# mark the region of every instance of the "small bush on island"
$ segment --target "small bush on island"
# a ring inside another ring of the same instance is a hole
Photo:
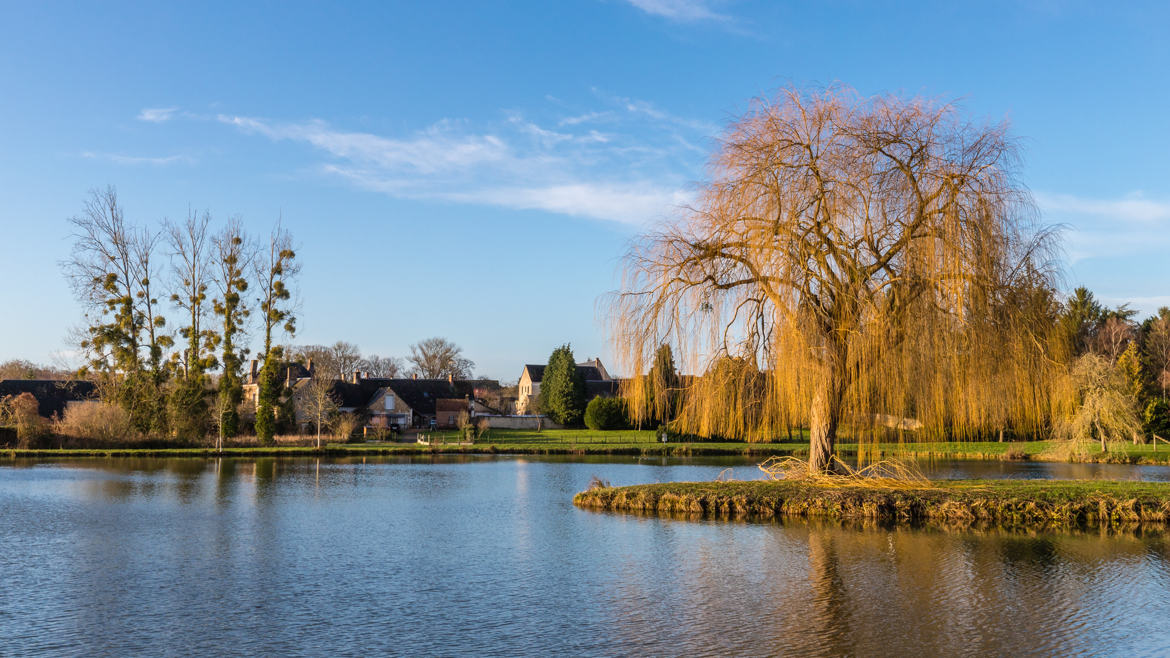
[[[585,410],[584,419],[585,425],[592,430],[609,430],[624,429],[629,426],[627,410],[625,401],[619,398],[605,398],[599,396],[590,401]]]

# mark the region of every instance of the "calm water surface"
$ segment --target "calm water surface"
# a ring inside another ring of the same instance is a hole
[[[162,459],[4,463],[0,476],[0,654],[105,655],[149,654],[708,655],[744,654],[965,655],[1075,654],[1164,655],[1170,651],[1170,547],[1163,535],[1026,534],[847,527],[812,523],[692,522],[581,511],[570,502],[595,474],[616,484],[713,478],[728,466],[739,480],[754,477],[752,465],[738,460],[594,460],[474,457],[441,459],[221,460]],[[941,462],[928,466],[934,477],[1123,477],[1170,480],[1170,468]]]

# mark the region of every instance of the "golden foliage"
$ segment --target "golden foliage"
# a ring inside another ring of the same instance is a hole
[[[1060,381],[1067,394],[1077,401],[1071,412],[1058,416],[1054,428],[1055,436],[1068,442],[1062,447],[1065,456],[1085,456],[1092,442],[1098,441],[1102,452],[1108,452],[1111,446],[1133,438],[1142,426],[1136,410],[1136,401],[1132,392],[1127,389],[1127,382],[1120,368],[1104,357],[1090,352],[1078,358],[1067,376]]]
[[[102,445],[125,444],[141,437],[133,427],[130,416],[121,406],[106,402],[87,402],[67,406],[62,417],[53,422],[53,433],[60,436],[84,441],[89,445]]]
[[[613,299],[614,338],[619,358],[630,372],[645,373],[660,345],[672,345],[680,371],[697,374],[685,384],[676,430],[701,435],[773,441],[794,426],[811,427],[813,468],[826,468],[839,423],[849,423],[857,434],[875,434],[874,415],[920,420],[923,434],[960,438],[993,432],[1007,425],[1025,433],[1044,427],[1055,403],[1048,381],[1060,370],[1065,349],[1051,329],[1058,306],[1052,289],[1052,233],[1038,226],[1031,197],[1016,178],[1017,152],[1003,125],[974,125],[952,106],[893,97],[859,98],[846,88],[809,92],[786,88],[775,100],[762,100],[729,127],[710,163],[711,177],[692,209],[636,244],[628,255],[623,291]],[[650,415],[647,387],[636,382],[627,391],[636,421]]]

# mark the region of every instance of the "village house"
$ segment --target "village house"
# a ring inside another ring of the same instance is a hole
[[[14,398],[24,393],[30,393],[38,402],[38,415],[45,418],[62,417],[67,409],[76,405],[94,404],[98,402],[96,387],[92,382],[83,380],[2,380],[0,384],[0,399],[10,396]]]
[[[418,378],[370,378],[356,371],[348,381],[337,380],[332,383],[330,394],[341,413],[351,413],[362,417],[366,428],[399,431],[411,428],[428,428],[433,420],[438,427],[457,427],[460,413],[466,412],[472,417],[496,412],[476,397],[476,391],[491,387],[499,388],[498,382],[491,380],[424,379]],[[307,383],[297,382],[294,394],[303,394]],[[298,423],[309,424],[311,419],[298,417]]]
[[[294,389],[298,382],[312,378],[312,364],[311,359],[307,365],[292,361],[281,363],[277,368],[277,372],[282,376],[284,388]],[[251,359],[242,384],[243,401],[255,407],[259,400],[259,389],[260,365],[258,359]]]
[[[576,369],[585,384],[587,401],[599,396],[610,397],[618,395],[620,382],[610,376],[599,358],[595,358],[576,364]],[[527,414],[539,396],[540,386],[546,365],[525,364],[518,385],[518,396],[516,408],[518,414]]]

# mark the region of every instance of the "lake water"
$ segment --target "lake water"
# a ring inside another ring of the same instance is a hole
[[[4,463],[0,468],[0,655],[264,654],[273,655],[669,655],[786,654],[922,655],[1055,654],[1166,655],[1170,650],[1170,544],[1162,534],[952,532],[793,522],[686,521],[582,511],[570,501],[596,475],[615,484],[712,479],[728,466],[739,480],[756,476],[750,463],[733,459],[563,459],[470,457],[437,459],[381,458],[278,460],[131,459]],[[1169,468],[941,462],[927,468],[937,476],[1120,477],[1170,479]]]

